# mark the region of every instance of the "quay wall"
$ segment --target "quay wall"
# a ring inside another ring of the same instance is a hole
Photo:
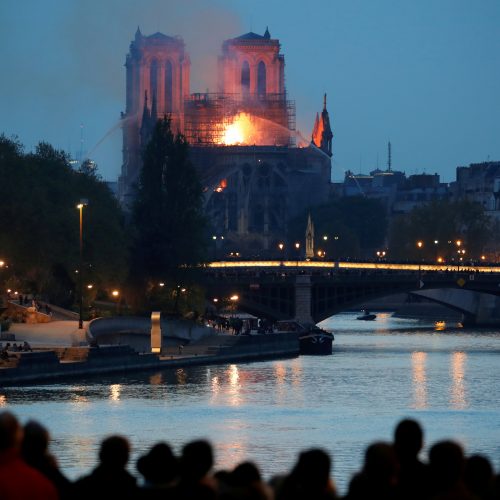
[[[155,370],[214,364],[218,364],[266,359],[274,359],[299,356],[299,338],[295,333],[287,334],[276,334],[230,337],[231,345],[221,341],[221,336],[213,336],[205,341],[198,351],[194,350],[195,346],[190,346],[192,350],[189,354],[176,355],[140,354],[130,347],[125,345],[92,347],[64,348],[24,353],[15,353],[8,362],[0,364],[0,386],[5,386],[22,383],[34,384],[44,382],[58,381],[92,375],[118,373],[125,374],[135,371]]]

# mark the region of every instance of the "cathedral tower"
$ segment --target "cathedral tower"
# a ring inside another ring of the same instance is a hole
[[[280,42],[276,39],[272,39],[267,28],[265,34],[261,35],[251,32],[223,42],[222,54],[219,58],[219,92],[226,94],[235,94],[245,98],[253,96],[264,97],[269,94],[285,94],[284,71],[284,57],[280,52]]]
[[[183,131],[184,98],[189,95],[190,61],[182,39],[178,37],[172,37],[159,33],[144,37],[138,28],[126,59],[126,112],[122,114],[123,124],[123,158],[122,173],[120,177],[120,199],[126,206],[131,195],[130,190],[137,180],[140,171],[142,142],[145,136],[141,131],[145,129],[144,116],[149,113],[150,124],[167,114],[171,117],[173,131]],[[147,106],[151,102],[151,109]]]

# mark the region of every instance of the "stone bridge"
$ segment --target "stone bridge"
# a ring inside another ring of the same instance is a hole
[[[381,269],[315,269],[305,270],[281,268],[273,269],[210,269],[205,274],[205,286],[211,299],[238,295],[238,309],[259,316],[276,320],[293,318],[299,320],[317,323],[339,312],[361,305],[369,300],[400,292],[413,293],[426,299],[460,311],[469,324],[500,324],[500,274],[496,272],[473,272],[467,269],[442,271],[423,270],[415,266],[415,270]]]

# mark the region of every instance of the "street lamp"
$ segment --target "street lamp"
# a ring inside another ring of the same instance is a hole
[[[421,282],[421,261],[422,263],[421,255],[419,255],[418,275],[418,284],[420,288]],[[420,239],[418,242],[417,240],[417,246],[420,251],[423,247],[423,243]]]
[[[120,293],[118,289],[117,291],[116,289],[112,291],[112,295],[116,300],[116,311],[119,316],[119,297]]]
[[[462,260],[466,252],[465,249],[460,249],[456,252],[458,253],[457,268],[457,272],[459,272],[460,261]]]
[[[88,206],[88,199],[81,199],[79,203],[76,208],[79,210],[79,248],[80,252],[79,269],[79,329],[83,329],[83,208]]]
[[[298,242],[297,241],[294,245],[296,252],[296,262],[297,272],[298,270],[299,261],[300,253],[300,243]]]
[[[281,264],[283,265],[284,258],[283,257],[284,243],[280,242],[278,245],[279,251],[280,249],[280,254]]]

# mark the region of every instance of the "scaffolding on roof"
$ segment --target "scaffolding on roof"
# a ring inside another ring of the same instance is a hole
[[[211,93],[195,93],[186,98],[184,104],[184,134],[189,142],[194,146],[205,146],[224,145],[224,134],[237,115],[244,113],[252,116],[266,132],[263,142],[255,145],[295,146],[295,102],[286,99],[286,94],[247,95]]]

